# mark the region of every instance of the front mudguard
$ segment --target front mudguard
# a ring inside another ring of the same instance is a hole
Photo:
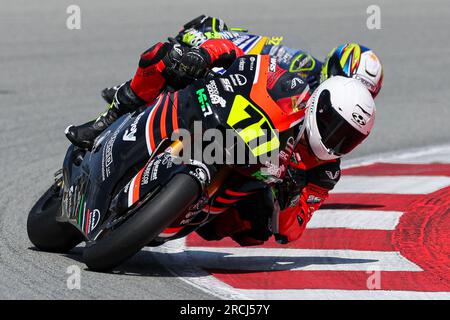
[[[178,158],[174,157],[169,152],[164,152],[151,159],[117,194],[113,199],[111,203],[110,209],[116,216],[124,214],[134,207],[138,206],[147,201],[150,195],[164,186],[177,174],[184,174],[191,175],[199,185],[201,190],[205,190],[211,181],[214,170],[200,162],[192,160],[188,163],[181,163]]]

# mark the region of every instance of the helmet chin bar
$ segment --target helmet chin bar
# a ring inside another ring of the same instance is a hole
[[[316,158],[323,161],[330,160],[338,159],[338,158],[342,157],[342,155],[336,154],[332,149],[328,148],[323,144],[321,140],[319,142],[321,146],[318,148],[315,144],[310,142],[309,136],[307,132],[310,130],[305,130],[303,134],[304,137],[309,150],[313,153]],[[328,156],[324,156],[326,155],[321,153],[324,151],[326,150]]]
[[[327,151],[329,155],[334,156],[332,157],[336,157],[338,158],[343,156],[343,155],[336,152],[331,148],[327,148],[322,141],[322,140],[320,141],[321,143]]]

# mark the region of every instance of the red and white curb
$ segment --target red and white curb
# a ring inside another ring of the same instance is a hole
[[[165,253],[160,260],[174,275],[202,290],[224,299],[450,299],[450,145],[445,145],[377,156],[345,162],[341,180],[321,210],[315,213],[300,241],[283,246],[271,241],[260,247],[242,248],[230,240],[206,242],[194,234],[185,239],[170,242],[163,246],[149,250]]]

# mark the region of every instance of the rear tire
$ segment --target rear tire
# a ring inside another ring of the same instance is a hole
[[[119,265],[135,254],[149,243],[177,218],[181,214],[187,211],[190,205],[197,199],[201,192],[199,184],[190,176],[186,174],[177,174],[167,185],[162,188],[158,194],[115,230],[102,238],[92,243],[88,243],[83,254],[86,265],[93,271],[107,271]]]
[[[27,230],[28,236],[33,245],[40,250],[49,252],[66,253],[83,241],[83,237],[79,231],[73,226],[68,223],[65,223],[56,221],[56,216],[60,214],[62,201],[59,191],[59,187],[51,186],[37,202],[29,212],[27,223]]]

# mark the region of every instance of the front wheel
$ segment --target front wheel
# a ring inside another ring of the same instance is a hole
[[[92,270],[97,271],[107,271],[119,265],[147,245],[178,217],[185,212],[199,196],[201,192],[200,186],[191,176],[184,174],[177,174],[167,185],[163,187],[155,197],[148,202],[126,221],[116,229],[94,242],[87,244],[83,254],[86,265]]]
[[[36,203],[30,211],[28,216],[27,225],[27,230],[28,236],[33,245],[40,250],[49,252],[66,253],[83,241],[83,237],[79,231],[73,226],[68,223],[58,222],[55,217],[60,214],[62,202],[61,195],[61,188],[56,184],[51,186]]]

